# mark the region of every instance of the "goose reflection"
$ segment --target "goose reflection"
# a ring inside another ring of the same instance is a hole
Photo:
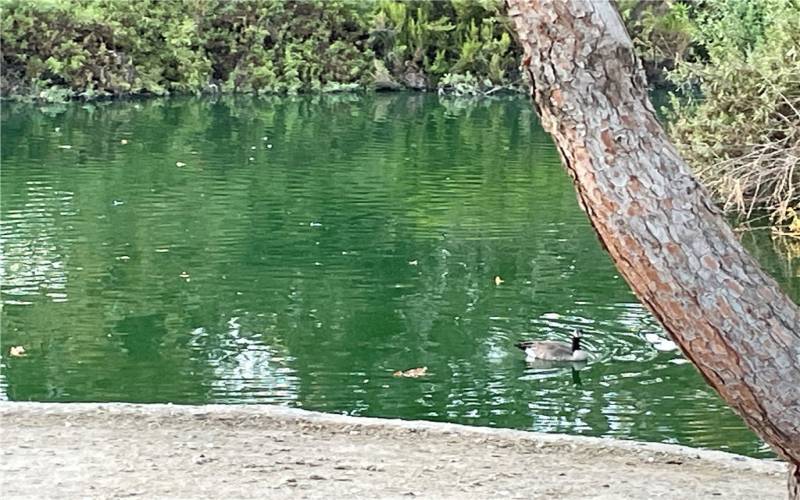
[[[567,368],[570,370],[572,379],[574,385],[578,386],[582,385],[581,377],[579,372],[586,368],[589,364],[585,361],[576,361],[570,362],[551,360],[536,359],[532,360],[528,359],[526,365],[530,373],[538,376],[551,377],[557,375],[558,373],[565,372]]]

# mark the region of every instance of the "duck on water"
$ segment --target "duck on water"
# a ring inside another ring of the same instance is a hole
[[[578,329],[573,331],[571,343],[559,341],[546,340],[540,341],[523,341],[514,345],[525,352],[527,361],[541,360],[552,361],[586,361],[589,356],[588,352],[581,348],[581,343],[582,331]]]

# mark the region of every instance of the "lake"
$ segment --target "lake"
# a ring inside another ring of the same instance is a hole
[[[678,352],[658,352],[643,336],[663,331],[620,279],[579,207],[549,137],[542,131],[527,99],[459,100],[419,94],[280,98],[179,98],[35,106],[3,103],[1,183],[2,360],[0,364],[0,400],[207,403],[269,403],[353,415],[415,419],[683,444],[765,457],[773,455],[735,416]],[[578,326],[593,357],[586,366],[529,366],[513,343],[525,339],[567,339]],[[796,301],[800,296],[799,271],[774,252],[767,233],[745,234],[745,242]],[[392,372],[427,366],[423,378],[398,378]],[[25,356],[9,356],[12,346],[24,346]]]

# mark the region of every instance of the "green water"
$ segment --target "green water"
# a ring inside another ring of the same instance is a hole
[[[12,400],[208,403],[270,403],[358,415],[407,418],[676,443],[769,457],[769,451],[750,433],[677,353],[659,353],[641,337],[660,329],[619,278],[578,207],[569,181],[525,98],[486,101],[444,101],[423,94],[362,97],[245,99],[169,99],[39,108],[4,103],[2,113],[2,354],[0,398]],[[525,338],[566,339],[575,326],[582,327],[595,359],[585,368],[528,366],[512,343]],[[768,241],[748,242],[795,299],[800,295],[796,271],[773,254]],[[395,378],[392,371],[427,366],[428,376],[418,379]],[[10,346],[25,347],[26,357],[9,357]]]

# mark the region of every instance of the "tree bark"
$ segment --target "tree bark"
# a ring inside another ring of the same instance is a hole
[[[697,182],[659,124],[649,99],[642,66],[616,9],[609,0],[508,0],[509,10],[524,51],[523,68],[530,77],[534,102],[546,130],[553,136],[565,166],[574,181],[578,199],[615,264],[640,300],[647,306],[705,378],[758,435],[791,464],[800,464],[800,310],[743,248],[704,188]]]

